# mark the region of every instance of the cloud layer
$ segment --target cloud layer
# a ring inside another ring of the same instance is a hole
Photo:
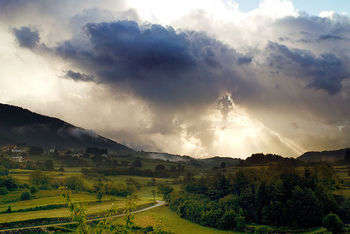
[[[105,1],[97,5],[96,1],[77,1],[74,9],[68,9],[69,4],[65,1],[55,2],[53,7],[45,8],[42,1],[0,1],[3,13],[0,19],[3,25],[12,28],[11,32],[22,53],[28,53],[52,61],[56,75],[55,82],[64,83],[64,87],[82,87],[75,91],[76,103],[61,96],[57,99],[66,104],[62,116],[122,142],[140,149],[164,151],[202,156],[214,154],[240,156],[259,151],[296,155],[306,150],[318,150],[328,148],[346,147],[350,139],[349,126],[350,111],[347,104],[350,100],[350,39],[350,18],[344,15],[332,14],[325,17],[311,16],[298,12],[289,1],[263,1],[259,8],[247,13],[240,12],[236,5],[218,5],[215,12],[204,2],[199,10],[194,7],[178,14],[175,9],[170,18],[156,12],[153,19],[148,13],[140,11],[138,5],[129,6],[124,2]],[[85,118],[81,120],[80,116],[68,111],[78,105],[78,100],[84,100],[87,106],[81,113],[100,113],[100,122]],[[285,6],[286,11],[275,14],[272,8],[274,4]],[[27,14],[19,15],[19,11],[25,12],[32,7],[37,7],[34,16]],[[47,24],[37,25],[36,20],[41,17],[47,19]],[[39,106],[39,102],[30,100],[24,105]],[[131,115],[135,116],[131,122],[127,120]],[[53,32],[52,24],[58,25]],[[51,108],[47,107],[45,112],[51,112]],[[56,19],[63,19],[60,24]],[[54,93],[59,91],[52,87]],[[173,26],[161,24],[165,22]]]

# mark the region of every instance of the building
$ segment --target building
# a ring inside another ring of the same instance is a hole
[[[10,157],[10,161],[11,160],[15,162],[23,162],[24,161],[24,157],[22,156],[12,156],[14,157]]]

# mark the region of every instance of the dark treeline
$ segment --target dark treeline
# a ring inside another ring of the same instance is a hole
[[[171,177],[176,178],[184,173],[184,166],[180,164],[176,165],[172,165],[171,167],[167,167],[162,164],[159,164],[155,166],[154,170],[148,169],[143,169],[139,167],[135,167],[135,165],[129,166],[131,167],[119,168],[104,168],[98,167],[89,169],[85,168],[82,169],[82,173],[87,176],[98,175],[110,176],[113,175],[128,175],[148,177],[168,178]]]
[[[335,214],[345,222],[350,222],[350,200],[333,194],[338,184],[337,178],[332,167],[322,164],[310,167],[294,167],[288,164],[279,164],[263,168],[242,168],[234,172],[227,172],[223,169],[196,178],[188,174],[184,179],[184,185],[181,191],[166,190],[163,194],[169,202],[171,208],[180,216],[202,225],[225,229],[244,230],[245,223],[256,223],[277,226],[285,226],[295,228],[320,226],[327,215]]]
[[[303,162],[294,158],[286,158],[279,155],[273,154],[268,154],[258,153],[256,154],[252,154],[251,156],[240,162],[240,165],[246,166],[253,165],[261,165],[271,163],[275,163],[277,162],[294,166],[303,164]]]

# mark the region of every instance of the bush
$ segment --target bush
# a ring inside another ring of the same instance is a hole
[[[236,229],[239,231],[244,231],[246,226],[245,217],[243,216],[237,216],[236,218],[235,216]]]
[[[0,177],[0,187],[5,187],[8,189],[6,190],[13,191],[15,190],[19,187],[17,181],[13,178],[9,176],[3,176],[5,177]]]
[[[226,210],[225,212],[220,219],[218,223],[218,227],[222,229],[224,229],[233,230],[235,227],[235,222],[236,212],[233,210]]]
[[[20,200],[24,201],[25,200],[30,200],[32,197],[31,193],[27,191],[24,192],[23,191],[20,197]]]
[[[0,187],[0,195],[4,195],[8,194],[8,191],[6,187],[5,186],[1,186],[3,187]]]
[[[30,189],[30,193],[33,194],[39,191],[39,189],[35,186],[31,186]]]
[[[273,233],[273,229],[269,227],[265,226],[261,226],[256,228],[255,229],[254,233],[259,234]]]
[[[66,177],[64,184],[65,182],[66,187],[71,190],[78,191],[83,191],[85,188],[86,187],[84,181],[81,177],[77,176],[72,176],[67,178]]]
[[[44,188],[44,189],[49,187],[50,181],[49,177],[41,171],[39,170],[35,170],[30,176],[30,180],[32,184],[41,187],[39,188]]]
[[[9,172],[8,169],[3,166],[0,165],[0,176],[7,176]]]
[[[339,233],[343,231],[344,225],[344,224],[340,218],[335,214],[331,213],[324,217],[323,222],[323,226],[327,228],[327,230],[333,233]]]
[[[130,195],[131,195],[132,191],[127,190],[129,189],[127,185],[124,183],[108,183],[104,185],[105,193],[111,195],[122,197],[126,197]]]

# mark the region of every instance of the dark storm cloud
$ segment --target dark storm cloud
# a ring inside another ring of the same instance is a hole
[[[71,79],[75,81],[86,81],[86,82],[90,81],[94,81],[94,77],[92,75],[82,74],[84,73],[75,72],[71,70],[68,70],[65,76],[66,78]]]
[[[14,28],[13,31],[16,38],[20,46],[23,47],[29,48],[31,49],[37,46],[40,40],[39,34],[37,30],[34,30],[28,27],[22,27],[18,29]]]
[[[325,35],[321,35],[319,38],[319,40],[344,40],[347,39],[340,36],[328,34],[323,34]]]
[[[220,42],[201,33],[195,32],[179,32],[170,27],[165,27],[158,25],[140,25],[133,21],[119,21],[110,23],[86,24],[85,29],[89,39],[90,48],[81,48],[72,41],[67,41],[56,48],[56,54],[71,61],[76,65],[84,69],[89,73],[98,77],[98,82],[121,86],[125,85],[143,98],[156,102],[179,104],[180,103],[201,103],[214,102],[223,90],[231,89],[239,83],[244,90],[245,85],[243,79],[234,71],[242,64],[251,64],[252,58],[244,56]]]
[[[342,86],[341,82],[346,78],[349,78],[350,74],[346,64],[337,56],[331,53],[327,53],[316,56],[311,52],[306,50],[294,49],[289,48],[286,46],[276,43],[270,42],[266,48],[267,62],[270,67],[283,74],[297,78],[304,79],[308,81],[307,87],[310,88],[324,90],[330,94],[335,94],[341,90]]]
[[[319,43],[324,43],[328,41],[338,43],[339,45],[326,46],[329,49],[333,49],[333,46],[337,47],[337,46],[341,45],[342,41],[349,41],[350,31],[350,21],[349,17],[341,15],[335,14],[330,18],[321,17],[315,16],[310,16],[305,14],[297,17],[286,17],[278,20],[271,26],[276,29],[277,34],[280,34],[280,42],[287,41],[304,43],[309,44],[314,44],[314,46],[320,46]],[[326,50],[327,48],[322,48]]]

